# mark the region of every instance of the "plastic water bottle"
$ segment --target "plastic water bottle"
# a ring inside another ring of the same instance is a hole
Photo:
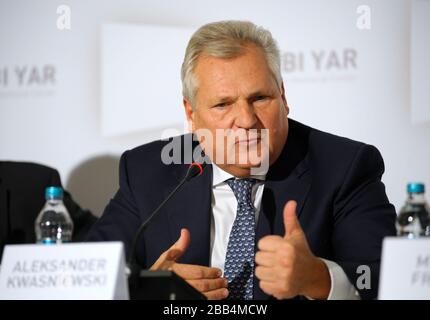
[[[73,222],[63,202],[63,189],[59,187],[47,187],[45,191],[45,196],[46,202],[35,222],[36,243],[49,244],[58,244],[68,242],[70,242],[72,238],[73,226]]]
[[[397,218],[396,224],[398,236],[402,236],[413,239],[424,236],[430,236],[430,210],[425,198],[425,185],[422,183],[409,183],[407,186],[408,197]]]

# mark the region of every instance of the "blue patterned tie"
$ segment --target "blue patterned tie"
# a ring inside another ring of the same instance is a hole
[[[224,269],[224,276],[228,279],[229,299],[242,299],[251,300],[253,297],[253,287],[255,232],[255,210],[251,198],[252,188],[256,181],[255,179],[231,179],[226,181],[233,191],[238,203],[237,214],[230,233]]]

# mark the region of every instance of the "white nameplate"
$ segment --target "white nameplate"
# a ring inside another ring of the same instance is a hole
[[[128,299],[128,287],[125,272],[125,264],[123,244],[119,242],[101,242],[97,243],[75,243],[56,245],[42,245],[38,244],[28,245],[7,245],[4,250],[0,272],[0,299],[33,299],[37,300],[46,299],[99,299],[103,300],[118,299]]]
[[[379,294],[378,298],[384,300],[411,299],[430,300],[430,238],[407,239],[403,238],[388,237],[384,239],[383,245],[381,270],[379,288]]]

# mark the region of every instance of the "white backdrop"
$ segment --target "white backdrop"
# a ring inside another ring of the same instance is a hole
[[[383,178],[390,199],[398,209],[405,199],[405,186],[408,181],[419,180],[430,186],[429,145],[430,123],[428,54],[421,53],[429,48],[420,44],[428,37],[430,16],[428,0],[369,0],[365,1],[345,0],[272,0],[260,1],[238,0],[199,1],[195,0],[168,1],[150,0],[45,1],[17,0],[12,1],[0,0],[0,159],[39,162],[58,169],[66,186],[81,205],[99,214],[117,187],[117,171],[118,157],[124,150],[159,138],[164,129],[171,128],[183,131],[184,118],[181,105],[179,68],[188,35],[205,22],[227,19],[248,19],[271,30],[282,50],[283,74],[292,118],[326,131],[369,143],[378,147],[385,160],[386,172]],[[58,28],[57,23],[63,14],[56,9],[63,4],[70,8],[71,30]]]

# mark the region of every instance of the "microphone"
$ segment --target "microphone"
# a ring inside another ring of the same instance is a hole
[[[183,179],[179,183],[161,203],[141,225],[137,231],[134,237],[131,248],[130,255],[128,261],[128,265],[130,269],[130,278],[134,277],[138,277],[141,267],[137,260],[137,245],[144,231],[151,222],[158,214],[160,211],[166,204],[178,191],[185,183],[189,181],[195,177],[200,175],[203,173],[203,169],[206,165],[206,162],[202,161],[202,157],[199,157],[198,161],[191,163]],[[202,162],[201,164],[198,162]]]

